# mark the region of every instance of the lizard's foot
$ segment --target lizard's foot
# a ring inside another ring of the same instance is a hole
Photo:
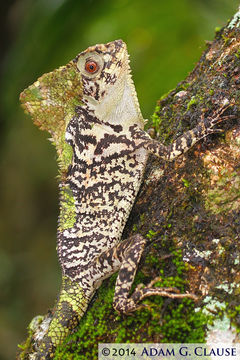
[[[171,298],[173,299],[178,298],[184,298],[186,297],[194,300],[195,301],[198,299],[196,295],[189,293],[180,293],[179,289],[172,287],[154,287],[154,283],[161,281],[161,277],[157,277],[151,281],[147,286],[143,287],[143,284],[139,284],[135,290],[130,298],[126,298],[125,296],[118,296],[118,299],[115,299],[114,303],[114,307],[119,313],[123,313],[125,314],[130,313],[143,308],[150,307],[146,304],[138,304],[145,298],[151,296],[159,296]]]
[[[232,119],[236,118],[236,115],[228,114],[230,115],[223,115],[226,110],[231,106],[229,105],[225,106],[223,106],[212,113],[214,114],[210,117],[204,118],[204,115],[202,115],[201,119],[201,123],[202,123],[206,130],[206,134],[216,133],[220,133],[225,131],[224,130],[220,128],[217,128],[216,125],[226,120]]]

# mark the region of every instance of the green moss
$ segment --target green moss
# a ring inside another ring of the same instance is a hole
[[[190,85],[190,83],[189,83],[185,81],[181,83],[180,87],[177,88],[177,92],[178,91],[184,90],[183,91],[188,89],[188,88]]]
[[[160,119],[158,114],[160,110],[160,106],[156,106],[155,111],[151,118],[152,122],[151,121],[151,126],[157,131],[155,132],[159,132],[159,127],[161,123],[161,119]]]
[[[189,181],[187,179],[183,178],[182,181],[184,185],[184,186],[188,188],[190,185]]]
[[[105,281],[99,290],[94,303],[83,317],[79,325],[77,332],[69,337],[62,346],[57,349],[55,359],[60,359],[64,360],[71,359],[75,360],[92,359],[97,359],[98,343],[109,342],[115,343],[140,342],[148,342],[154,340],[158,342],[204,342],[206,325],[208,320],[208,316],[204,315],[201,310],[196,312],[193,301],[187,298],[180,300],[173,300],[166,302],[165,298],[157,296],[153,296],[144,300],[145,307],[135,312],[133,316],[119,315],[112,307],[116,274],[110,280]],[[150,252],[145,259],[146,269],[158,269],[158,274],[163,278],[154,286],[163,287],[177,287],[180,291],[184,291],[186,283],[184,276],[187,268],[182,259],[182,252],[173,247],[172,252],[172,262],[175,268],[175,275],[171,276],[167,276],[166,268],[167,264],[163,261],[160,261],[156,254]],[[147,283],[145,271],[138,271],[133,287],[143,282]]]
[[[228,45],[231,40],[231,38],[227,36],[226,37],[226,32],[224,32],[223,34],[222,32],[222,36],[221,34],[223,41],[224,39],[224,44],[225,46]]]
[[[149,230],[146,236],[147,237],[150,239],[151,239],[158,233],[156,231],[150,230]]]
[[[133,227],[133,232],[137,232],[138,228],[137,224],[134,224]]]
[[[230,318],[231,322],[234,326],[236,330],[237,334],[240,334],[240,320],[239,322],[240,314],[240,305],[235,305],[237,306],[233,306],[233,308],[228,307],[226,311],[228,317]]]
[[[199,102],[198,101],[196,96],[192,96],[190,101],[188,102],[187,106],[187,110],[189,110],[191,106],[195,105]]]
[[[182,303],[177,306],[177,307],[172,309],[171,313],[165,317],[165,322],[162,327],[162,331],[165,335],[162,342],[170,342],[179,343],[183,342],[194,343],[201,343],[205,341],[205,330],[208,319],[209,318],[200,311],[196,312],[194,306],[191,300],[187,299],[183,299]]]
[[[172,91],[173,90],[169,90],[169,91],[161,96],[159,100],[161,101],[167,99],[165,98],[169,98],[168,97]]]

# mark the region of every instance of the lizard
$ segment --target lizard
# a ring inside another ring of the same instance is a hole
[[[146,241],[142,235],[138,234],[121,241],[122,233],[141,184],[148,156],[151,153],[167,161],[172,161],[187,151],[197,142],[209,134],[219,131],[215,126],[227,116],[221,116],[225,110],[218,111],[215,117],[201,117],[198,123],[192,130],[188,130],[167,147],[151,137],[144,129],[145,121],[141,112],[129,64],[129,56],[126,45],[121,39],[104,44],[97,44],[80,53],[66,65],[42,76],[20,94],[20,100],[26,113],[31,115],[36,125],[50,133],[58,155],[59,172],[60,210],[57,235],[57,251],[62,273],[62,283],[60,293],[53,312],[53,316],[37,347],[34,359],[40,360],[53,358],[57,346],[63,342],[67,335],[73,331],[86,311],[91,299],[103,280],[118,271],[113,302],[114,308],[119,312],[125,314],[131,313],[142,306],[141,300],[149,296],[156,295],[177,298],[187,297],[196,298],[193,294],[188,293],[182,294],[171,288],[154,287],[157,278],[144,287],[139,287],[130,295],[131,288]]]

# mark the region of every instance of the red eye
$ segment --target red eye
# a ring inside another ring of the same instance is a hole
[[[99,66],[95,61],[91,60],[88,60],[90,61],[86,61],[85,66],[85,70],[90,73],[92,74],[96,72],[97,72],[98,68],[99,70]]]

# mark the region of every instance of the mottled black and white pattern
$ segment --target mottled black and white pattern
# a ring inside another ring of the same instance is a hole
[[[139,107],[134,86],[130,74],[128,56],[125,44],[120,40],[104,45],[98,45],[89,49],[77,56],[75,60],[82,74],[83,88],[83,106],[76,108],[76,116],[69,122],[66,132],[66,141],[72,146],[74,154],[72,164],[68,171],[66,182],[61,186],[66,186],[71,190],[75,200],[76,220],[74,226],[59,232],[58,237],[58,252],[63,273],[79,283],[88,296],[91,297],[92,293],[99,281],[119,269],[120,263],[103,266],[96,275],[91,272],[96,269],[95,263],[97,256],[112,248],[120,241],[122,232],[140,185],[147,157],[147,151],[142,147],[137,145],[133,137],[133,125],[143,130],[144,122]],[[90,60],[98,62],[99,68],[97,74],[86,74],[85,63]]]
[[[56,347],[76,325],[86,308],[96,289],[101,285],[102,281],[113,273],[119,271],[115,289],[114,306],[119,312],[126,313],[134,311],[140,306],[139,302],[147,296],[156,295],[180,298],[186,296],[194,298],[193,294],[180,294],[174,289],[157,288],[153,286],[155,280],[144,288],[137,288],[130,297],[129,293],[146,240],[138,234],[121,242],[121,235],[140,186],[149,152],[166,160],[172,160],[186,151],[199,140],[213,131],[213,126],[222,119],[218,113],[214,119],[201,120],[195,128],[187,132],[167,148],[153,139],[143,130],[144,124],[130,72],[127,49],[124,41],[118,40],[104,45],[96,45],[79,54],[73,62],[80,73],[83,89],[82,106],[76,106],[75,115],[69,122],[66,129],[65,140],[73,149],[73,158],[59,190],[70,195],[61,198],[61,211],[66,214],[67,205],[71,204],[74,215],[74,221],[72,225],[60,224],[58,232],[58,254],[64,279],[57,307],[48,331],[39,347],[37,359],[51,358]],[[65,218],[60,213],[60,220]]]

